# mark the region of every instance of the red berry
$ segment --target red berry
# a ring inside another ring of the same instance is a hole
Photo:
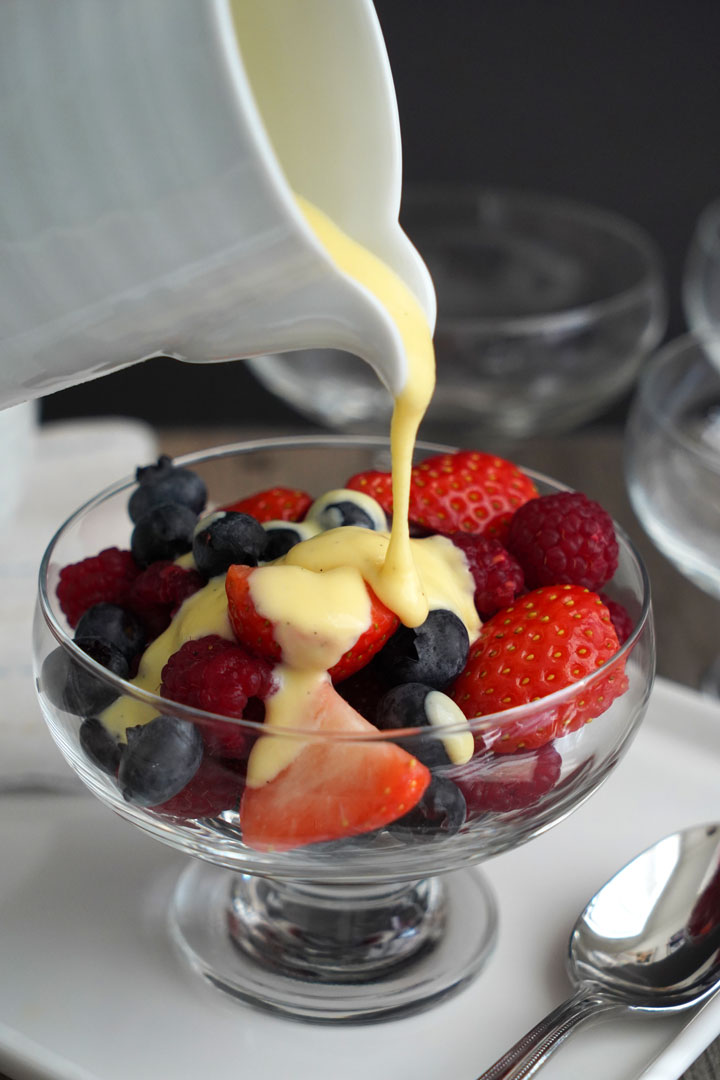
[[[610,617],[618,637],[619,644],[622,646],[632,633],[634,629],[635,623],[628,611],[621,603],[610,598],[605,593],[600,593],[600,598],[608,609]]]
[[[345,485],[347,489],[355,490],[365,493],[376,500],[388,516],[392,513],[393,502],[391,473],[372,470],[356,474],[349,479]]]
[[[597,717],[628,687],[623,665],[611,665],[606,675],[561,705],[527,710],[526,714],[503,721],[502,711],[534,702],[593,673],[618,651],[619,643],[607,609],[596,594],[573,584],[540,588],[527,594],[486,622],[471,650],[466,666],[449,693],[468,718],[499,713],[496,733],[483,731],[484,742],[495,752],[504,753],[537,748]]]
[[[456,532],[449,537],[464,553],[476,586],[474,597],[475,606],[478,612],[483,618],[487,618],[508,605],[524,590],[524,573],[517,561],[503,546],[498,540],[480,535],[468,535]]]
[[[161,695],[195,708],[236,719],[246,717],[249,701],[255,699],[265,700],[275,687],[272,669],[266,662],[251,655],[240,645],[216,635],[209,635],[203,638],[186,642],[168,660],[162,671]],[[230,757],[242,757],[246,755],[251,741],[251,734],[239,725],[223,721],[202,723],[198,722],[208,753]]]
[[[281,487],[276,487],[253,494],[221,507],[220,509],[248,514],[260,522],[279,520],[294,522],[302,520],[313,501],[312,497],[303,491]]]
[[[413,468],[409,513],[411,521],[445,534],[460,532],[489,536],[504,541],[509,521],[518,508],[538,495],[535,485],[516,465],[494,455],[475,451],[461,451],[428,458]]]
[[[165,803],[153,808],[154,812],[180,819],[190,819],[216,816],[226,810],[238,811],[245,784],[244,767],[233,761],[225,761],[206,756],[194,776],[182,790]]]
[[[121,607],[126,606],[131,587],[140,572],[130,552],[116,548],[106,548],[96,555],[64,567],[60,572],[57,595],[60,606],[73,628],[82,616],[91,606],[102,602],[115,604]]]
[[[537,750],[508,756],[485,755],[473,758],[465,765],[456,767],[448,774],[461,790],[465,798],[469,816],[491,811],[506,812],[525,808],[533,804],[556,785],[561,775],[562,757],[552,745],[548,744]]]
[[[251,593],[250,580],[253,573],[262,572],[262,568],[234,565],[229,568],[226,578],[226,588],[230,621],[237,639],[254,654],[272,661],[281,661],[282,649],[275,637],[274,625],[256,610]],[[370,624],[357,640],[329,670],[333,682],[340,682],[366,665],[391,637],[399,623],[398,617],[381,602],[370,588],[366,585],[370,599]]]
[[[577,584],[595,592],[612,577],[617,567],[618,549],[612,518],[600,505],[578,492],[562,492],[540,497],[520,508],[512,519],[506,546],[521,565],[529,588],[562,583]]]
[[[127,605],[141,620],[150,639],[156,637],[165,630],[170,623],[172,617],[183,601],[205,585],[205,579],[197,570],[184,568],[169,560],[160,560],[153,563],[138,575],[129,592]]]

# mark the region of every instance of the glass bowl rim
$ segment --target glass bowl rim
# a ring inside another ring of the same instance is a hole
[[[439,199],[453,206],[459,200],[471,198],[476,204],[480,199],[492,198],[507,203],[508,207],[540,211],[544,217],[551,216],[602,231],[625,243],[639,255],[643,265],[643,272],[638,281],[628,287],[580,305],[538,315],[499,317],[480,316],[446,318],[439,312],[436,326],[440,331],[467,332],[478,330],[512,333],[519,337],[545,332],[564,332],[584,329],[591,323],[624,310],[647,292],[654,292],[660,304],[665,306],[664,263],[660,249],[651,236],[643,227],[620,213],[590,203],[522,188],[487,186],[429,184],[412,187],[404,197],[402,207],[406,212],[423,200]],[[441,222],[431,226],[417,225],[417,237],[425,228],[440,230],[445,226]],[[404,221],[401,210],[401,223],[415,243],[415,236],[410,222]]]
[[[668,367],[686,358],[689,362],[697,351],[696,361],[703,362],[717,377],[720,400],[720,369],[707,357],[707,349],[710,344],[716,345],[720,353],[720,333],[705,333],[697,331],[684,334],[666,343],[652,358],[640,375],[633,410],[640,409],[650,414],[659,427],[673,443],[700,460],[705,468],[720,475],[720,456],[692,436],[679,430],[675,422],[658,404],[659,396],[656,383]]]
[[[55,618],[47,588],[49,566],[56,547],[66,530],[84,516],[124,490],[134,487],[136,479],[131,475],[115,482],[88,499],[62,523],[50,540],[42,557],[38,575],[38,596],[41,613],[50,632],[57,642],[80,666],[124,696],[155,708],[160,715],[168,712],[194,722],[232,724],[252,734],[284,738],[302,737],[306,741],[328,742],[331,733],[297,728],[268,729],[263,723],[208,712],[141,689],[109,671],[80,649]],[[502,725],[549,707],[557,707],[573,697],[585,687],[599,681],[608,670],[628,657],[648,622],[651,608],[651,590],[647,570],[636,547],[623,528],[613,520],[618,541],[626,548],[639,574],[642,587],[642,606],[632,632],[617,652],[597,669],[581,679],[534,701],[508,709],[486,714],[440,728],[416,727],[378,731],[362,735],[355,733],[332,732],[331,742],[365,743],[377,740],[392,741],[401,738],[443,737],[469,730],[480,733],[492,726]],[[390,438],[378,435],[321,435],[303,434],[238,441],[173,457],[174,464],[187,467],[249,452],[296,449],[299,444],[305,447],[341,446],[346,447],[390,449]],[[549,484],[559,491],[573,491],[570,487],[543,474],[516,463],[518,468],[534,481]],[[438,453],[454,452],[459,448],[418,439],[416,449]]]

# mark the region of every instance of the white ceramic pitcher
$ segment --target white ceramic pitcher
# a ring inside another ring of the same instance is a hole
[[[435,315],[434,291],[424,264],[397,224],[401,183],[399,124],[389,64],[372,0],[1,0],[0,25],[0,407],[27,400],[161,353],[201,362],[309,347],[335,347],[358,354],[372,364],[392,391],[401,388],[406,375],[396,331],[373,296],[334,268],[298,211],[292,192],[303,195],[399,273],[420,300],[432,326]]]

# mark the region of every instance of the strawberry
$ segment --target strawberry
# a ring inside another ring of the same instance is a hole
[[[302,714],[297,719],[297,729],[327,733],[329,738],[302,743],[297,754],[280,773],[260,786],[252,786],[253,755],[249,761],[248,780],[240,810],[243,839],[247,845],[259,850],[286,850],[308,844],[340,839],[381,828],[407,813],[421,798],[430,782],[429,770],[399,746],[385,740],[367,738],[378,731],[342,699],[329,682],[322,681],[308,698]],[[333,740],[334,733],[355,734],[366,741]],[[255,746],[260,747],[270,737],[262,737]]]
[[[313,500],[310,495],[302,491],[278,486],[257,493],[220,507],[219,510],[240,512],[250,515],[260,522],[279,520],[296,522],[302,520]]]
[[[491,454],[474,451],[458,451],[428,458],[412,469],[409,515],[412,524],[430,532],[481,534],[504,542],[512,516],[519,507],[538,495],[535,484],[512,463]],[[376,499],[388,514],[392,511],[391,477],[389,473],[370,471],[352,476],[345,486],[367,493]]]
[[[534,484],[516,465],[492,454],[473,451],[460,451],[428,458],[412,469],[409,515],[412,521],[434,531],[445,533],[462,532],[492,537],[503,542],[507,534],[510,520],[517,509],[538,494]]]
[[[466,666],[449,693],[469,719],[528,704],[592,674],[618,651],[619,643],[608,610],[596,594],[580,586],[566,585],[543,587],[528,593],[487,621],[472,649]],[[580,727],[605,711],[628,686],[623,666],[612,665],[605,676],[559,705],[537,710],[518,718],[499,719],[496,733],[483,732],[484,741],[497,754],[537,748]]]
[[[387,515],[391,515],[393,503],[391,474],[387,472],[375,471],[370,470],[356,474],[347,481],[346,488],[363,492],[376,500]]]
[[[236,637],[247,649],[268,660],[276,662],[282,660],[282,650],[275,638],[273,624],[257,612],[250,591],[250,578],[256,568],[234,565],[229,568],[226,579],[226,588],[230,621]],[[366,665],[369,661],[383,646],[396,629],[399,621],[396,615],[383,605],[371,589],[366,585],[371,603],[371,613],[370,624],[354,644],[329,671],[332,680],[338,683]]]

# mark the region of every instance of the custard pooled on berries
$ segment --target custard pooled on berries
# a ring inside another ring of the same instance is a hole
[[[109,693],[84,669],[52,653],[44,675],[60,707],[81,717],[80,744],[88,759],[113,778],[124,799],[160,815],[187,820],[233,812],[246,845],[259,850],[282,850],[384,832],[399,844],[438,842],[455,835],[478,813],[506,813],[542,798],[561,778],[560,740],[602,714],[627,687],[615,626],[630,616],[599,593],[616,571],[617,549],[612,520],[582,495],[543,496],[517,466],[487,453],[464,451],[427,458],[409,473],[409,545],[414,589],[400,589],[386,567],[394,558],[392,477],[376,471],[343,478],[344,486],[318,495],[283,486],[243,495],[212,509],[202,479],[166,458],[139,470],[128,508],[133,525],[130,550],[111,548],[62,570],[57,594],[79,649],[147,696]],[[605,672],[589,693],[523,719],[516,709],[585,678],[602,666]],[[500,757],[512,763],[489,776],[481,764]],[[152,694],[188,708],[165,711],[152,704]],[[527,754],[543,751],[528,773]]]

